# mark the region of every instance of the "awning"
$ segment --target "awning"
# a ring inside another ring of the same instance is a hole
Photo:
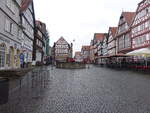
[[[135,50],[126,54],[126,55],[133,56],[139,56],[146,57],[150,57],[150,48],[143,48],[141,49]]]
[[[109,56],[111,57],[128,57],[128,55],[124,54],[118,54],[114,55]]]

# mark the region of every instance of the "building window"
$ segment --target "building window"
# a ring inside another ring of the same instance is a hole
[[[149,9],[147,7],[146,12],[147,13],[149,13]]]
[[[150,35],[148,34],[146,34],[146,40],[150,40]]]
[[[24,35],[20,29],[18,29],[18,31],[17,35],[19,40],[23,40],[24,38],[23,39]]]
[[[13,34],[13,23],[10,23],[10,33]]]
[[[9,54],[6,55],[6,65],[7,63],[9,67],[10,65],[10,51]]]
[[[124,36],[123,36],[119,38],[119,50],[123,49],[124,47]]]
[[[0,47],[0,67],[4,67],[5,65],[5,58],[6,48],[4,44],[1,44]]]
[[[130,34],[126,34],[125,37],[125,48],[127,48],[131,46],[131,42],[130,44],[131,41],[129,35]]]
[[[25,25],[25,19],[26,18],[22,17],[22,24]]]
[[[8,33],[10,30],[10,21],[7,19],[6,18],[5,25],[5,29]]]
[[[13,34],[14,25],[13,24],[10,20],[6,18],[5,25],[5,31],[9,32],[9,33]]]

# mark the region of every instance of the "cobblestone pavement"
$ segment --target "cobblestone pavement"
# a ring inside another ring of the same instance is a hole
[[[0,113],[150,113],[150,75],[139,74],[131,71],[125,71],[113,70],[106,68],[95,67],[91,65],[89,69],[77,70],[69,70],[57,69],[50,67],[45,67],[38,69],[33,70],[33,71],[24,77],[18,80],[14,80],[9,82],[9,89],[8,91],[9,95],[7,104],[0,105]]]

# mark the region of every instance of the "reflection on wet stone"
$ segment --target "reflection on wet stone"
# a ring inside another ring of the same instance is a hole
[[[32,113],[32,109],[31,111],[27,111],[29,110],[33,107],[32,104],[34,105],[39,99],[40,97],[41,99],[44,94],[44,93],[47,89],[48,84],[47,80],[48,81],[50,76],[48,68],[47,70],[41,69],[36,69],[34,70],[25,76],[19,79],[16,79],[9,82],[8,81],[6,82],[0,81],[0,91],[4,91],[1,93],[0,94],[0,104],[5,104],[1,106],[0,107],[0,113]],[[8,96],[9,93],[9,98]],[[10,91],[9,89],[10,87]]]
[[[3,104],[7,103],[8,102],[8,98],[9,86],[9,80],[5,78],[0,78],[0,105]]]
[[[91,65],[89,69],[77,70],[67,70],[53,68],[53,70],[51,66],[46,67],[38,68],[34,70],[25,76],[19,79],[11,80],[9,82],[8,99],[7,103],[1,104],[0,107],[0,113],[149,113],[150,109],[149,105],[150,101],[149,94],[150,96],[150,76],[148,75],[141,74],[128,71],[111,70],[111,69],[95,67]]]

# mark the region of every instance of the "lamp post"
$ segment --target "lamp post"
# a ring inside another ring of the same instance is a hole
[[[75,45],[75,39],[73,39],[73,45]],[[73,53],[73,49],[72,49],[72,53]],[[72,56],[74,56],[74,54]],[[73,48],[73,47],[72,47]]]

